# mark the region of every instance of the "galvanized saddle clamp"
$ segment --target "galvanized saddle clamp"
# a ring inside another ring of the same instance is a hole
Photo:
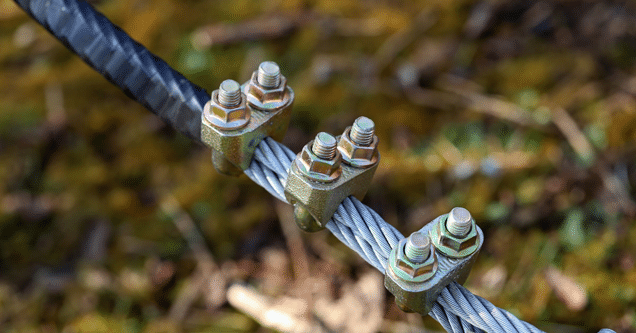
[[[258,145],[264,138],[269,136],[278,141],[282,140],[287,130],[291,117],[291,111],[294,98],[293,90],[287,86],[285,77],[281,75],[279,67],[276,63],[268,61],[260,64],[258,70],[253,73],[251,79],[241,86],[235,80],[227,80],[222,82],[218,90],[212,92],[211,99],[205,106],[202,116],[201,137],[202,141],[212,149],[212,160],[215,168],[221,173],[229,175],[239,175],[249,167],[255,150]]]
[[[373,121],[365,117],[360,117],[337,138],[327,133],[321,132],[314,139],[305,146],[292,163],[285,187],[285,195],[288,202],[294,206],[294,214],[297,225],[303,230],[311,232],[323,229],[344,199],[351,195],[361,200],[368,190],[374,173],[379,163],[378,142]]]
[[[467,278],[483,242],[483,233],[477,225],[468,210],[459,207],[451,210],[449,214],[440,216],[407,238],[400,241],[396,247],[391,251],[385,275],[385,286],[395,297],[396,303],[403,311],[419,313],[423,315],[428,315],[439,295],[446,286],[454,281],[463,284]]]

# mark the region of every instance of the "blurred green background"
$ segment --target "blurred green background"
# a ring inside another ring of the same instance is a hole
[[[636,332],[636,206],[634,202],[636,179],[636,5],[629,1],[453,1],[247,0],[222,1],[162,0],[92,0],[97,9],[195,83],[211,91],[224,79],[246,80],[262,60],[276,60],[297,96],[292,124],[284,143],[296,152],[320,130],[338,134],[361,114],[375,120],[382,161],[365,202],[406,235],[457,205],[468,208],[486,233],[486,242],[466,287],[546,331],[595,332],[604,326],[620,332]],[[229,178],[214,172],[207,149],[180,136],[89,68],[9,0],[0,0],[0,331],[7,332],[267,332],[310,324],[316,332],[408,332],[418,329],[442,330],[432,319],[402,313],[383,289],[381,276],[327,232],[303,234],[294,227],[289,210],[245,177]]]

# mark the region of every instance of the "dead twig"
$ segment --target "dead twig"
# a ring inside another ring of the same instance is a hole
[[[544,276],[547,282],[553,290],[558,298],[572,311],[579,312],[588,304],[588,298],[586,290],[579,284],[571,278],[567,276],[551,265],[550,267],[546,268],[544,272]]]
[[[184,319],[188,310],[202,293],[205,298],[206,304],[209,308],[213,309],[225,302],[225,290],[226,282],[203,238],[191,218],[179,205],[176,199],[172,195],[167,195],[161,205],[162,210],[168,215],[172,217],[172,221],[183,237],[192,251],[197,263],[197,269],[194,275],[180,292],[172,306],[169,312],[169,317],[178,322]]]
[[[62,87],[58,84],[48,84],[45,88],[45,95],[46,117],[47,124],[51,129],[52,132],[57,132],[66,125],[67,121],[66,116],[66,110],[64,106],[64,99]]]
[[[191,39],[194,46],[199,49],[205,49],[217,45],[222,45],[238,43],[245,41],[274,39],[283,37],[292,33],[303,19],[280,16],[275,17],[264,17],[238,24],[216,24],[202,27],[194,32]]]
[[[230,304],[237,309],[253,318],[262,325],[283,332],[328,332],[317,323],[303,318],[301,314],[306,313],[307,303],[300,299],[284,298],[278,301],[276,301],[258,292],[252,287],[241,284],[232,284],[227,291],[227,299]]]
[[[416,87],[410,87],[405,90],[406,97],[414,104],[430,108],[445,110],[456,108],[463,108],[491,116],[526,127],[533,127],[541,130],[542,128],[534,121],[529,113],[525,110],[512,103],[504,101],[498,98],[481,94],[473,89],[468,89],[469,82],[457,82],[460,81],[467,81],[460,78],[448,76],[439,81],[438,86],[443,91],[427,89]]]
[[[374,57],[378,74],[383,71],[403,50],[417,40],[420,35],[434,25],[437,20],[437,18],[435,14],[429,10],[425,10],[417,15],[413,24],[406,27],[387,38],[377,51]]]
[[[572,117],[564,110],[560,108],[553,109],[552,118],[553,122],[577,154],[583,159],[588,161],[594,158],[595,154],[593,148]]]
[[[379,273],[372,271],[362,276],[355,284],[345,285],[343,288],[343,297],[333,301],[325,298],[320,299],[316,302],[315,309],[316,313],[329,329],[340,332],[355,332],[359,333],[376,332],[382,327],[385,299],[385,291],[383,281],[383,276]]]
[[[553,111],[552,120],[574,151],[583,159],[588,161],[594,159],[596,154],[592,145],[571,116],[564,109],[558,108]],[[636,203],[631,199],[628,191],[622,183],[610,170],[610,169],[604,161],[599,159],[596,168],[605,188],[616,198],[624,212],[633,216],[636,212]]]
[[[440,88],[455,95],[456,96],[448,97],[451,101],[455,101],[455,105],[471,109],[477,112],[489,115],[521,125],[537,127],[536,123],[527,111],[514,104],[495,97],[484,95],[476,91],[478,86],[471,82],[462,78],[450,75],[447,75],[440,80],[439,85]]]
[[[280,223],[283,234],[285,238],[292,262],[296,279],[302,281],[306,280],[310,276],[309,261],[300,230],[296,225],[294,220],[293,211],[290,206],[279,201],[276,201],[275,207]]]

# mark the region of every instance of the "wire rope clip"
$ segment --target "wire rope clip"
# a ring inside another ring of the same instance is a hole
[[[286,79],[280,72],[278,65],[273,62],[267,61],[260,64],[259,69],[252,74],[252,78],[241,86],[236,81],[230,80],[223,81],[218,89],[212,92],[211,99],[205,106],[202,114],[201,129],[201,140],[212,149],[212,159],[214,166],[220,173],[237,176],[249,167],[256,148],[264,138],[269,136],[278,141],[282,140],[290,123],[292,106],[294,99],[294,92],[286,83]]]
[[[467,278],[481,248],[484,237],[482,230],[478,227],[468,210],[458,207],[450,212],[437,218],[407,238],[403,239],[391,251],[385,275],[385,286],[395,297],[397,305],[405,312],[416,312],[422,315],[428,315],[442,290],[453,281],[463,284]]]
[[[337,138],[327,133],[321,132],[303,148],[292,163],[285,187],[285,195],[288,202],[294,206],[294,214],[296,223],[303,231],[312,232],[323,230],[344,199],[352,195],[361,200],[365,196],[379,162],[379,154],[377,150],[378,140],[374,133],[374,123],[369,118],[360,117]]]

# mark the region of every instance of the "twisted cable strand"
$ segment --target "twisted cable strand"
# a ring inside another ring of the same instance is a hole
[[[268,148],[272,151],[274,156],[276,160],[280,162],[284,168],[288,169],[292,161],[296,158],[296,154],[287,147],[277,142],[268,136],[264,141],[266,142],[266,145],[263,145],[263,148]]]
[[[387,261],[391,250],[403,236],[399,231],[385,221],[374,211],[353,197],[345,199],[345,204],[341,204],[331,220],[325,226],[342,242],[357,253],[367,262],[384,274]],[[279,199],[284,201],[284,185],[289,167],[295,156],[287,147],[271,139],[267,138],[261,142],[256,151],[250,168],[245,172],[250,178],[263,187]],[[435,313],[431,315],[448,331],[457,333],[468,332],[482,333],[472,325],[456,315],[446,310],[436,303],[434,307]]]
[[[467,333],[483,333],[484,331],[480,329],[475,327],[460,317],[457,316],[448,311],[446,311],[449,319],[455,319],[455,318],[460,321],[460,323],[462,326],[463,331]],[[437,301],[436,304],[438,304]]]
[[[351,245],[355,242],[355,250],[375,267],[381,266],[383,272],[391,250],[403,236],[400,232],[381,218],[376,212],[353,197],[345,199],[339,207],[331,221],[327,222],[327,228],[331,231],[337,233],[337,238],[346,240],[347,244]],[[264,185],[268,188],[283,188],[289,168],[296,155],[286,147],[268,137],[259,144],[254,156],[258,164],[252,163],[249,170],[254,172],[256,168],[266,168],[280,176],[276,179],[270,178]],[[255,182],[262,184],[262,180]],[[276,182],[274,184],[268,181]],[[284,197],[284,190],[282,196]]]
[[[290,149],[268,137],[262,141],[255,153],[254,158],[281,177],[286,179],[291,165],[296,156]]]
[[[349,197],[344,200],[326,226],[339,240],[356,252],[366,261],[384,274],[391,249],[404,237],[400,232],[381,218],[376,212],[353,197]],[[498,308],[486,300],[473,294],[459,284],[451,283],[440,295],[430,314],[434,318],[449,332],[511,332],[536,333],[541,331],[527,322],[522,321],[507,311]],[[284,186],[289,168],[295,156],[287,147],[267,137],[259,146],[254,161],[246,173],[256,175],[268,173],[269,177],[264,176],[255,181],[267,189],[278,198],[284,201]],[[599,333],[608,333],[613,331],[605,329]]]
[[[379,257],[372,244],[369,243],[359,236],[353,233],[352,229],[341,223],[334,222],[334,220],[332,220],[327,223],[326,228],[332,232],[339,240],[359,254],[362,258],[377,269],[384,274],[386,262],[382,256]]]
[[[447,332],[462,333],[485,333],[480,329],[475,327],[461,318],[457,316],[443,308],[440,304],[436,302],[433,306],[429,315],[439,322],[442,326]]]
[[[461,317],[473,325],[483,330],[493,332],[530,332],[537,333],[542,331],[528,323],[520,320],[508,312],[495,306],[486,300],[473,294],[469,291],[457,283],[453,282],[446,288],[441,293],[438,301],[442,306],[451,312]]]
[[[448,332],[463,333],[467,332],[462,328],[457,330],[456,325],[452,325],[453,319],[449,320],[448,316],[443,307],[436,303],[429,314],[432,318],[439,322],[444,330]],[[451,317],[457,318],[459,317],[454,316],[453,317],[451,313]]]
[[[246,170],[244,172],[250,179],[265,189],[271,194],[275,197],[283,202],[287,202],[284,193],[284,179],[281,179],[280,176],[270,169],[264,166],[256,160],[252,160],[250,167]]]
[[[180,132],[196,141],[200,141],[200,119],[203,106],[209,98],[206,91],[192,83],[142,46],[84,1],[68,0],[14,0],[17,4],[83,60],[110,81]],[[483,329],[495,332],[542,332],[535,327],[496,307],[484,299],[453,283],[444,290],[431,312],[431,316],[438,320],[446,330],[456,332],[479,332]],[[372,210],[355,199],[347,199],[327,226],[337,237],[383,273],[390,250],[403,236]],[[254,181],[280,200],[285,201],[284,188],[288,170],[295,155],[288,148],[267,137],[261,144],[250,167],[245,173]],[[614,332],[604,328],[600,333]]]
[[[71,0],[15,0],[15,2],[67,47],[81,57],[84,61],[112,83],[120,88],[129,96],[157,115],[178,131],[196,141],[200,141],[200,119],[203,107],[209,98],[205,90],[192,83],[140,44],[135,41],[101,14],[95,11],[92,6],[83,1]]]

